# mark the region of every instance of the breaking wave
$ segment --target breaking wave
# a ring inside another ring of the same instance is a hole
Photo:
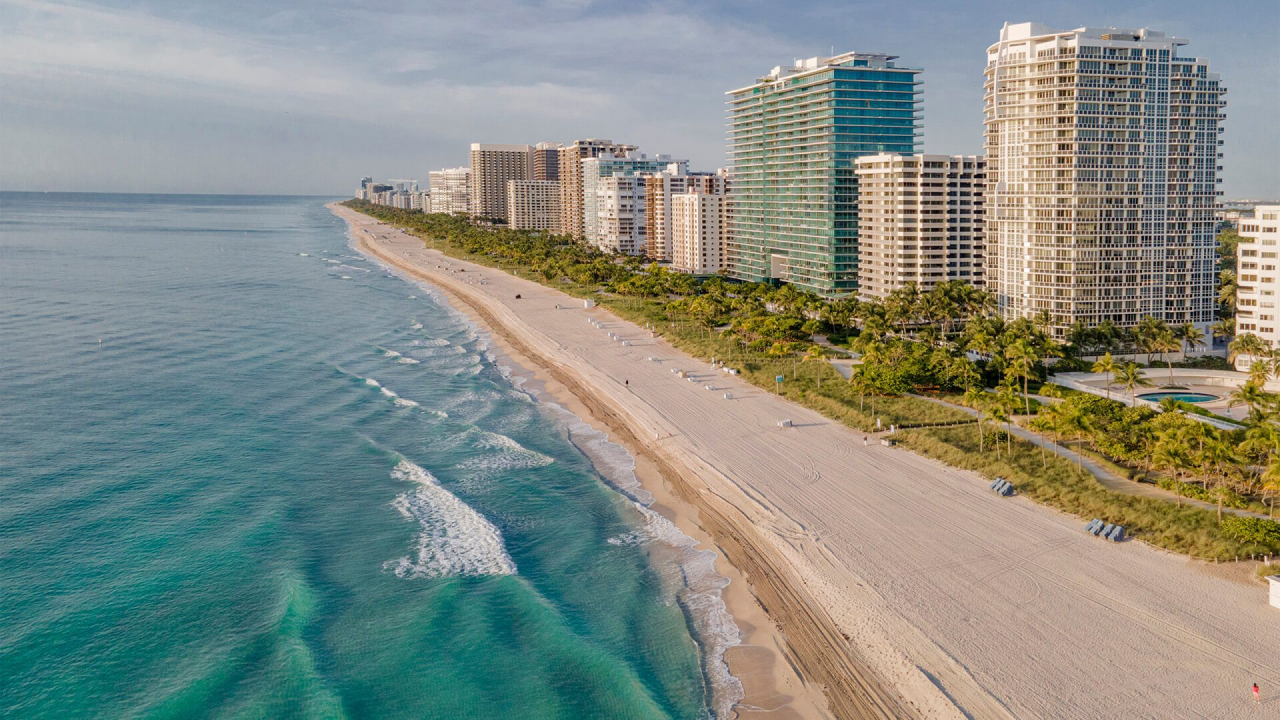
[[[401,578],[464,576],[508,575],[516,574],[515,563],[506,550],[500,530],[481,514],[444,488],[430,472],[402,458],[390,474],[394,479],[415,483],[416,489],[398,496],[391,504],[406,518],[417,521],[421,529],[412,554],[388,562],[383,566]]]

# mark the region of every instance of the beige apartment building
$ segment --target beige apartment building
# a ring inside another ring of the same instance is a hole
[[[1213,321],[1215,308],[1215,235],[1225,86],[1204,60],[1178,56],[1179,48],[1189,42],[1148,29],[1084,28],[1058,31],[1035,22],[1004,26],[998,42],[990,46],[985,74],[987,187],[986,199],[986,281],[1006,319],[1050,314],[1054,333],[1061,334],[1077,321],[1091,327],[1108,320],[1125,328],[1150,315],[1172,324],[1190,323],[1205,326]]]
[[[473,216],[492,220],[509,221],[508,201],[508,182],[514,180],[530,180],[533,173],[533,149],[530,145],[473,143],[470,150],[471,170],[471,212]]]
[[[647,233],[645,255],[656,262],[672,262],[672,225],[671,204],[673,196],[689,189],[695,189],[704,192],[724,194],[726,187],[726,174],[722,171],[715,173],[693,173],[686,170],[684,165],[673,163],[664,170],[647,176],[645,188],[646,196],[646,223]]]
[[[673,269],[699,275],[708,275],[717,273],[724,267],[727,223],[727,205],[725,192],[709,192],[691,188],[687,191],[671,195],[671,265]]]
[[[428,212],[448,214],[469,214],[471,205],[471,171],[469,167],[459,167],[429,172],[429,186],[430,192]]]
[[[512,229],[534,230],[553,233],[558,232],[561,223],[560,212],[560,184],[554,181],[536,180],[513,180],[508,182],[508,208],[510,216],[509,225]]]
[[[888,153],[857,157],[859,237],[859,293],[866,298],[882,298],[912,282],[923,292],[947,281],[961,281],[977,285],[983,285],[984,246],[983,235],[983,197],[985,185],[985,161],[981,156],[909,155]]]
[[[1253,218],[1240,218],[1238,233],[1242,239],[1237,248],[1237,298],[1236,335],[1249,333],[1257,336],[1274,348],[1280,348],[1280,321],[1276,318],[1280,310],[1280,256],[1280,205],[1260,205],[1255,208]],[[1241,356],[1235,361],[1238,369],[1246,371],[1252,362],[1251,356]]]
[[[610,140],[592,139],[584,139],[560,148],[558,154],[558,178],[561,184],[561,222],[560,233],[571,235],[574,239],[581,240],[585,238],[584,217],[584,192],[581,160],[606,155],[622,155],[637,150],[637,146],[617,143]]]

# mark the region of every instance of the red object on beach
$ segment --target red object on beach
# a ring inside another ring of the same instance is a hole
[[[1258,684],[1254,683],[1252,687],[1252,692],[1255,703],[1260,702],[1260,690]]]

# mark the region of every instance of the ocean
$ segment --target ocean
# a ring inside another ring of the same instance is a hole
[[[350,249],[345,225],[318,198],[0,193],[0,717],[699,718],[723,714],[741,691],[719,657],[738,635],[721,602],[712,557],[647,508],[626,452],[553,403],[513,381],[482,332],[425,287],[397,276]]]

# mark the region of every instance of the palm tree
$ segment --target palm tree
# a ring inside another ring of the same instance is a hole
[[[1172,331],[1166,329],[1156,334],[1150,341],[1150,347],[1155,350],[1161,353],[1163,359],[1167,360],[1169,375],[1169,384],[1173,385],[1172,358],[1167,354],[1182,349],[1182,344]]]
[[[1136,389],[1139,387],[1149,387],[1153,384],[1143,374],[1141,370],[1135,362],[1127,362],[1116,371],[1116,381],[1129,392],[1131,399],[1131,405],[1136,406]]]
[[[820,345],[814,344],[809,347],[802,358],[801,363],[808,362],[818,361],[816,375],[817,387],[821,388],[822,372],[822,363],[825,363],[825,349]]]
[[[865,408],[865,397],[870,389],[870,384],[865,374],[863,365],[858,365],[851,368],[851,373],[848,381],[853,388],[858,394],[860,402],[860,406],[859,411],[862,412]]]
[[[1104,356],[1095,362],[1090,371],[1096,373],[1105,373],[1107,377],[1106,394],[1108,400],[1110,397],[1110,391],[1112,384],[1112,377],[1116,372],[1118,368],[1118,364],[1114,361],[1110,352],[1107,352]]]
[[[1011,456],[1012,450],[1011,444],[1013,434],[1011,429],[1012,423],[1013,412],[1016,405],[1016,393],[1015,386],[1008,382],[1009,378],[1006,378],[1006,381],[1001,383],[996,392],[996,399],[1003,411],[1007,435],[1007,450]]]
[[[977,423],[980,454],[984,449],[984,440],[982,422],[984,415],[983,410],[988,401],[987,394],[981,387],[971,386],[966,391],[964,395],[964,399],[967,404],[978,410]]]
[[[1228,407],[1232,408],[1238,405],[1245,405],[1249,410],[1249,416],[1256,421],[1260,419],[1259,408],[1268,402],[1268,394],[1262,388],[1260,384],[1251,379],[1241,386],[1232,391],[1229,397]]]
[[[1264,496],[1270,496],[1269,512],[1268,517],[1274,517],[1275,509],[1276,497],[1280,492],[1280,455],[1272,454],[1264,471],[1261,476],[1262,484],[1261,488],[1263,492]]]
[[[1221,339],[1225,340],[1232,337],[1235,333],[1235,324],[1233,319],[1225,318],[1214,323],[1210,328],[1212,335],[1215,339]]]
[[[1028,385],[1032,370],[1040,358],[1034,345],[1026,339],[1019,339],[1005,348],[1005,356],[1008,361],[1007,370],[1011,377],[1021,378],[1023,383],[1023,390],[1026,414],[1030,415]]]
[[[1078,474],[1083,476],[1083,468],[1082,464],[1083,454],[1079,445],[1082,445],[1085,434],[1092,431],[1091,417],[1080,406],[1073,403],[1063,403],[1055,407],[1056,423],[1059,432],[1066,435],[1075,435],[1078,445],[1076,453],[1078,462]]]
[[[1258,336],[1251,333],[1245,333],[1238,336],[1230,343],[1228,360],[1234,364],[1240,356],[1254,357],[1269,356],[1271,352],[1270,346]]]
[[[998,429],[1000,423],[1007,423],[1009,419],[1009,414],[1003,405],[997,401],[989,403],[982,412],[983,416]],[[997,437],[994,443],[998,460],[1000,456],[1000,445]]]
[[[1176,328],[1175,335],[1181,342],[1185,343],[1184,354],[1190,353],[1205,345],[1205,333],[1197,326],[1191,323],[1186,323]]]

